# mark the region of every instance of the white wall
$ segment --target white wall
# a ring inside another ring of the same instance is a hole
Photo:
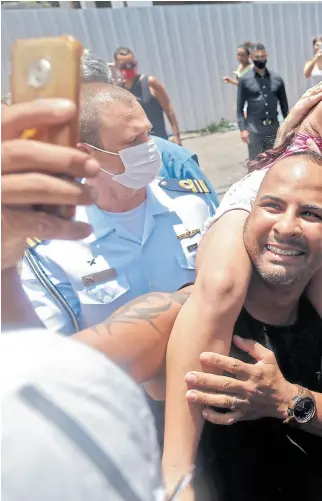
[[[182,130],[197,130],[223,118],[235,120],[236,87],[222,83],[222,76],[229,74],[236,68],[236,46],[246,40],[260,41],[266,45],[269,55],[269,67],[280,72],[285,81],[290,104],[294,103],[304,91],[308,84],[303,75],[303,64],[312,55],[312,36],[322,33],[322,2],[274,3],[172,6],[143,8],[102,9],[66,9],[2,10],[2,93],[8,90],[10,73],[9,46],[16,37],[55,36],[68,33],[77,37],[84,45],[107,60],[112,61],[114,49],[120,45],[130,46],[136,54],[141,71],[155,76],[165,84],[174,106]]]

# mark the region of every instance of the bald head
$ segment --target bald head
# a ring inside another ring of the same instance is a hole
[[[304,287],[317,270],[322,267],[322,156],[314,153],[304,152],[283,159],[276,163],[266,175],[258,193],[254,206],[245,226],[244,237],[245,245],[256,270],[266,283],[278,285],[292,285],[300,282]]]
[[[107,114],[109,110],[113,108],[115,104],[119,103],[125,107],[132,108],[136,105],[136,98],[128,91],[114,84],[94,82],[83,84],[81,88],[80,105],[80,142],[87,143],[102,149],[100,133],[100,129],[102,113]]]

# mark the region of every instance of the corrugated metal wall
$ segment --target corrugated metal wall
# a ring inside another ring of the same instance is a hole
[[[9,47],[13,40],[19,37],[56,36],[62,34],[75,35],[86,47],[112,62],[113,50],[120,45],[126,45],[133,49],[138,59],[141,71],[154,75],[164,83],[171,97],[182,130],[197,130],[223,117],[235,121],[235,103],[236,89],[231,85],[224,84],[221,77],[231,73],[236,67],[236,48],[238,44],[248,40],[261,42],[265,44],[269,53],[269,67],[280,72],[284,78],[290,103],[294,103],[308,85],[303,75],[303,64],[312,55],[312,37],[322,31],[322,2],[303,2],[299,3],[270,3],[174,6],[122,9],[92,9],[81,10],[55,9],[2,11],[2,92],[7,91],[10,72]]]

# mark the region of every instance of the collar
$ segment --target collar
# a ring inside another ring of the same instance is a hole
[[[90,243],[114,231],[121,237],[125,238],[129,237],[128,233],[124,231],[123,227],[116,222],[111,215],[107,213],[95,205],[84,207],[79,207],[77,210],[77,220],[80,221],[86,222],[92,225],[93,231],[84,241],[86,243]],[[154,216],[156,216],[173,210],[173,205],[172,201],[163,191],[158,185],[159,179],[155,179],[146,189],[146,214],[143,240],[149,236],[154,226]]]
[[[261,77],[261,76],[256,70],[255,64],[252,69],[255,75],[256,76]],[[263,76],[265,77],[266,76],[270,76],[270,73],[267,67],[265,68],[265,72]]]

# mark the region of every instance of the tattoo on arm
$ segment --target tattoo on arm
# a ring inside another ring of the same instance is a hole
[[[136,324],[143,321],[147,323],[153,328],[159,332],[159,330],[154,322],[162,313],[169,311],[176,302],[182,306],[191,294],[187,291],[181,290],[174,293],[150,293],[137,298],[115,311],[106,321],[91,328],[91,330],[101,336],[106,335],[106,331],[110,335],[112,335],[113,326],[120,324]]]

